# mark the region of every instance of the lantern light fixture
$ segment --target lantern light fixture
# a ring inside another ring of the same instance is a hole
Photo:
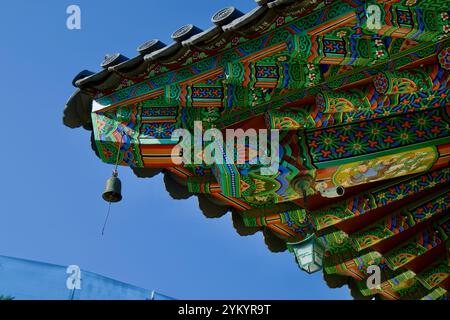
[[[311,234],[301,241],[301,242],[289,244],[290,251],[293,251],[300,268],[310,274],[318,271],[322,269],[323,265],[323,261],[325,250],[323,245],[315,235],[316,234]]]

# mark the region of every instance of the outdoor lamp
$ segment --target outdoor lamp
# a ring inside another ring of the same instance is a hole
[[[322,269],[323,263],[324,251],[324,247],[314,234],[311,234],[301,242],[290,245],[295,255],[300,268],[305,271],[311,274],[318,271]]]

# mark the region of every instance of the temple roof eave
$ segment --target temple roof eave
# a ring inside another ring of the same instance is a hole
[[[313,4],[309,1],[301,0],[255,0],[258,6],[250,12],[243,14],[233,7],[226,8],[220,11],[228,10],[230,14],[221,17],[222,21],[214,21],[215,25],[204,31],[200,30],[181,42],[173,42],[172,44],[166,45],[158,40],[152,40],[153,45],[149,47],[147,51],[140,51],[136,57],[129,59],[120,55],[121,60],[113,61],[99,72],[95,72],[84,70],[75,76],[73,84],[77,89],[67,102],[64,112],[63,124],[71,128],[83,127],[90,130],[91,126],[90,121],[90,114],[92,111],[92,103],[94,94],[100,90],[107,90],[117,87],[122,79],[123,75],[134,77],[146,70],[152,65],[163,59],[165,63],[170,63],[170,60],[176,58],[182,50],[188,50],[191,46],[201,47],[202,44],[222,33],[222,37],[226,37],[230,34],[244,32],[257,19],[259,24],[263,24],[266,18],[270,19],[275,10],[280,11],[283,6],[287,6],[297,2],[302,6],[315,6],[320,0]],[[236,15],[236,11],[240,13]]]
[[[144,55],[140,54],[132,59],[127,59],[114,66],[107,68],[87,77],[78,80],[75,84],[76,87],[83,88],[89,88],[94,89],[115,72],[125,69],[130,73],[134,69],[140,68],[144,65],[148,65],[160,59],[164,58],[165,62],[171,59],[176,59],[178,52],[195,44],[201,47],[202,42],[215,38],[219,32],[226,34],[245,32],[248,27],[257,19],[259,24],[265,23],[266,17],[270,18],[271,15],[266,13],[272,13],[276,10],[279,11],[280,7],[290,5],[296,2],[304,6],[306,2],[310,6],[316,6],[311,1],[299,0],[268,0],[263,1],[257,0],[258,6],[251,11],[240,16],[236,16],[231,22],[228,16],[223,17],[223,21],[228,22],[222,26],[220,22],[205,31],[199,30],[188,38],[180,42],[175,42]],[[120,82],[118,80],[117,83],[112,83],[110,87],[112,88]],[[224,9],[231,9],[231,7]]]

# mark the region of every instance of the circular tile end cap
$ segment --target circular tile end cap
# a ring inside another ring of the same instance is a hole
[[[94,72],[87,70],[83,70],[76,75],[72,81],[72,85],[75,87],[77,87],[76,82],[80,80],[90,76],[94,74]]]
[[[157,39],[153,39],[151,40],[146,42],[139,46],[137,49],[140,55],[145,55],[161,49],[167,45]]]
[[[184,26],[175,31],[171,36],[172,39],[177,42],[180,43],[188,39],[194,35],[200,33],[202,30],[192,24],[188,24]]]
[[[211,20],[215,25],[222,26],[230,23],[234,20],[244,15],[243,14],[243,13],[234,7],[233,6],[229,6],[220,10],[214,14]]]
[[[114,53],[116,54],[107,54],[104,59],[100,66],[105,69],[106,69],[110,67],[121,63],[127,60],[128,60],[128,58],[119,53]]]

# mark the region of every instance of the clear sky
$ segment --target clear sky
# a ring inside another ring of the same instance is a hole
[[[112,216],[104,237],[101,230],[107,207],[101,196],[105,181],[110,176],[112,167],[99,161],[90,148],[90,133],[82,129],[69,129],[62,125],[63,106],[74,90],[71,84],[73,77],[83,69],[97,70],[105,54],[119,52],[131,58],[136,55],[137,46],[155,37],[170,44],[170,34],[180,26],[191,22],[204,29],[211,25],[210,18],[217,10],[232,4],[245,13],[257,5],[251,0],[68,0],[8,0],[0,4],[0,81],[2,124],[0,203],[0,254],[64,265],[77,264],[83,269],[182,299],[350,299],[348,288],[328,289],[320,273],[310,276],[300,271],[291,253],[273,254],[266,248],[261,234],[241,238],[233,228],[230,214],[218,219],[206,219],[200,211],[195,197],[185,200],[174,200],[166,193],[161,175],[152,179],[137,179],[128,168],[120,168],[124,200],[112,208]],[[82,29],[69,31],[66,27],[66,8],[72,4],[80,5],[82,13]]]

